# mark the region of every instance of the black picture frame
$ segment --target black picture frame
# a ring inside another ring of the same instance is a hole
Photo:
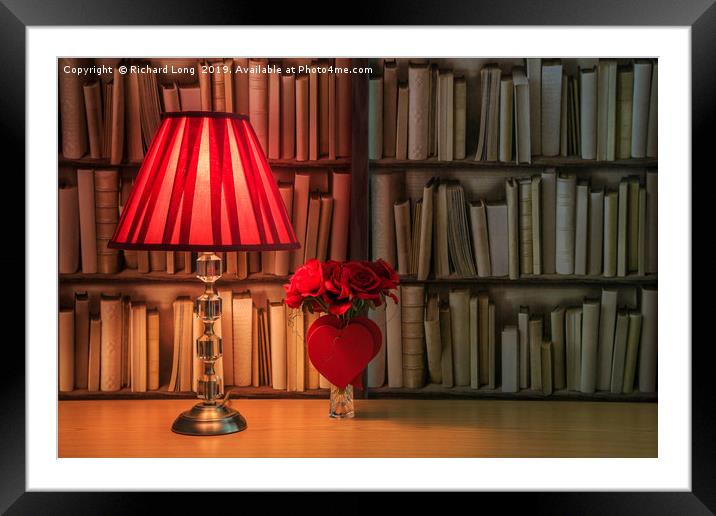
[[[1,207],[7,221],[17,221],[25,195],[24,174],[25,123],[25,43],[25,27],[41,25],[150,25],[277,24],[300,21],[310,25],[331,24],[349,21],[358,25],[388,24],[489,25],[543,25],[690,26],[692,41],[692,168],[701,172],[693,197],[692,207],[709,207],[716,198],[703,181],[715,176],[710,151],[716,141],[716,9],[713,0],[658,1],[638,0],[554,0],[538,2],[527,0],[491,0],[473,4],[451,0],[432,3],[424,0],[396,1],[367,4],[345,4],[339,9],[333,4],[308,3],[282,4],[217,0],[211,2],[112,0],[55,0],[49,3],[36,0],[4,0],[0,1],[0,118],[2,154],[8,164],[4,180],[14,181],[14,195],[6,195]],[[715,424],[712,341],[708,339],[692,344],[692,488],[691,492],[595,493],[533,493],[501,495],[500,506],[507,511],[522,505],[532,513],[571,514],[709,514],[716,511],[716,465]],[[172,504],[187,506],[187,495],[166,495],[151,499],[136,493],[51,493],[25,492],[25,362],[19,350],[19,327],[15,336],[7,335],[2,363],[4,399],[0,428],[0,510],[13,514],[127,514],[135,511],[170,510]],[[3,255],[7,293],[25,292],[24,224],[4,224],[8,245]],[[341,506],[366,513],[372,509],[367,496],[355,494],[342,498]],[[708,252],[692,253],[692,270],[708,271],[715,261]],[[693,320],[708,321],[709,302],[693,303]],[[6,318],[18,312],[17,294],[6,296]],[[233,498],[244,509],[260,501],[243,495]],[[231,509],[225,500],[213,500],[210,510]],[[405,511],[413,504],[423,504],[421,495],[405,501]],[[705,292],[712,283],[707,279],[698,282],[698,289]],[[699,220],[712,220],[696,217],[697,208],[691,208],[695,229]],[[692,179],[690,171],[683,171],[685,180]],[[665,343],[661,345],[688,345],[692,343]],[[709,196],[701,202],[695,197]]]

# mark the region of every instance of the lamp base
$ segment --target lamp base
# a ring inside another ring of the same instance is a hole
[[[177,417],[172,426],[172,431],[179,434],[200,436],[213,435],[222,435],[229,434],[241,431],[247,429],[247,424],[245,419],[239,412],[225,404],[216,404],[212,405],[203,403],[199,403],[191,409],[184,412]]]

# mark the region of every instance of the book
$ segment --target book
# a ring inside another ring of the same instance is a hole
[[[563,74],[562,77],[561,98],[560,117],[560,156],[565,157],[569,156],[569,117],[570,113],[569,102],[570,97],[569,92],[569,78]]]
[[[411,240],[411,251],[410,256],[411,260],[410,267],[410,275],[417,275],[420,246],[420,233],[421,223],[422,199],[418,199],[413,206],[411,225],[412,231]]]
[[[531,177],[531,200],[532,254],[533,261],[532,272],[535,275],[540,275],[542,272],[542,261],[541,263],[542,251],[541,232],[542,224],[540,219],[541,211],[541,177],[537,175]]]
[[[588,222],[588,249],[587,274],[592,275],[602,275],[602,270],[603,237],[604,219],[604,190],[597,190],[589,193]]]
[[[429,273],[432,260],[433,227],[434,223],[434,199],[438,182],[435,178],[431,178],[426,184],[423,189],[423,194],[421,206],[421,214],[419,240],[419,246],[417,272],[417,279],[422,280],[427,279]]]
[[[233,374],[233,386],[248,386],[252,384],[252,380],[253,314],[253,305],[250,291],[233,294],[232,303],[232,322],[233,362],[232,370]],[[225,353],[224,358],[225,363],[224,370],[226,371],[229,358]]]
[[[511,178],[506,181],[507,226],[508,244],[508,272],[510,280],[519,278],[520,270],[520,261],[521,253],[519,241],[521,233],[519,212],[521,205],[519,201],[519,182],[515,179]]]
[[[58,92],[62,149],[63,157],[70,159],[78,159],[83,157],[88,150],[87,131],[87,126],[82,79],[80,75],[62,72],[67,66],[72,67],[82,66],[82,60],[73,58],[59,58],[58,63]]]
[[[546,274],[554,274],[556,271],[556,180],[557,174],[555,169],[550,168],[543,171],[541,177],[541,213],[540,217],[541,223],[541,247],[542,255],[541,264],[542,272]]]
[[[408,66],[408,89],[409,93],[408,110],[408,149],[407,154],[409,160],[423,160],[428,158],[428,147],[429,98],[429,65],[410,62]]]
[[[397,129],[396,125],[397,119],[398,89],[397,77],[398,73],[397,61],[393,60],[386,60],[383,64],[382,120],[383,126],[382,130],[383,142],[382,147],[384,156],[394,158],[396,153],[396,139]]]
[[[58,330],[59,342],[58,358],[59,372],[59,391],[70,391],[74,390],[75,376],[75,339],[74,332],[75,318],[73,309],[60,309],[59,314]]]
[[[349,222],[350,206],[351,174],[334,171],[332,174],[332,181],[333,211],[331,223],[330,242],[330,258],[333,260],[344,261],[347,257],[347,239],[348,231],[344,230],[348,227]]]
[[[261,339],[259,321],[259,311],[256,305],[252,303],[251,316],[251,385],[254,387],[260,387],[260,345]]]
[[[248,103],[249,115],[253,129],[264,153],[268,153],[268,73],[266,73],[267,59],[255,60],[249,59],[248,88]]]
[[[481,385],[489,384],[491,360],[490,359],[490,315],[489,311],[490,301],[487,293],[483,292],[477,293],[478,315],[478,329],[479,333],[478,352],[478,358],[479,372],[478,377]]]
[[[337,136],[338,122],[336,119],[337,114],[336,95],[336,78],[335,71],[322,77],[322,109],[321,113],[322,135],[326,134],[322,140],[322,146],[326,141],[328,146],[327,152],[329,159],[336,159],[337,153]],[[325,104],[327,96],[327,106]]]
[[[518,323],[519,343],[519,381],[520,389],[529,389],[531,386],[531,379],[530,375],[531,369],[530,346],[529,327],[530,316],[528,307],[520,306],[517,319]]]
[[[178,88],[179,92],[179,100],[182,111],[201,111],[201,91],[199,87],[195,86],[181,86]]]
[[[465,386],[470,385],[471,378],[470,365],[470,312],[469,308],[470,298],[470,293],[468,289],[456,289],[449,292],[449,303],[451,322],[451,334],[453,342],[453,361],[454,383],[457,386]]]
[[[297,172],[294,176],[294,182],[292,207],[293,209],[292,222],[296,237],[301,247],[297,250],[291,251],[291,265],[289,271],[293,272],[304,263],[304,258],[307,229],[307,221],[309,205],[310,174],[305,172]]]
[[[127,159],[132,162],[139,162],[143,159],[144,155],[142,136],[142,122],[141,103],[144,100],[140,93],[140,76],[138,72],[134,71],[130,71],[125,77],[125,138]]]
[[[403,387],[403,360],[402,337],[402,307],[391,299],[387,299],[385,303],[386,333],[386,342],[387,382],[389,387],[394,388],[399,388]],[[401,287],[398,287],[396,294],[400,300],[401,297]]]
[[[159,313],[157,309],[147,309],[146,314],[147,350],[147,389],[151,391],[158,390],[159,386],[160,356],[159,323]]]
[[[425,377],[425,366],[426,340],[424,320],[425,308],[425,289],[423,285],[402,285],[400,289],[401,309],[401,330],[403,357],[403,385],[407,388],[419,388],[424,385]]]
[[[99,81],[93,81],[83,85],[83,92],[86,117],[89,152],[89,156],[94,159],[102,159],[102,140],[104,123],[101,96],[101,87]],[[69,117],[72,119],[74,113]],[[77,143],[73,141],[73,146]]]
[[[633,91],[634,73],[632,67],[619,67],[617,77],[617,90],[616,153],[617,159],[629,159],[631,155],[632,106],[633,104]]]
[[[541,133],[542,121],[541,123],[542,85],[542,60],[539,58],[526,58],[526,64],[529,92],[529,113],[530,131],[531,155],[542,155]]]
[[[316,258],[320,261],[326,261],[328,258],[328,246],[330,235],[334,201],[332,196],[326,193],[320,194],[320,215],[318,225],[318,231],[316,247]]]
[[[167,262],[166,257],[166,253],[163,251],[149,251],[149,255],[150,271],[166,271],[166,264]]]
[[[309,159],[309,78],[307,74],[299,74],[295,80],[295,159],[298,161],[305,161]]]
[[[648,116],[646,154],[647,157],[654,158],[658,157],[658,60],[652,64],[652,72],[650,88],[650,96]]]
[[[634,272],[638,270],[639,250],[639,204],[640,186],[638,177],[634,176],[628,179],[628,197],[627,220],[627,272]]]
[[[575,228],[576,188],[576,176],[568,174],[559,174],[557,178],[556,191],[556,236],[555,267],[557,274],[569,275],[574,274]]]
[[[299,333],[299,326],[298,319],[302,316],[302,311],[298,308],[287,307],[285,311],[286,323],[286,390],[290,392],[295,392],[298,390],[297,385],[297,368],[298,370],[297,344]]]
[[[87,389],[88,381],[88,367],[90,336],[90,327],[89,298],[86,292],[75,292],[74,299],[74,327],[73,331],[74,341],[72,347],[74,351],[74,387],[78,389]]]
[[[319,156],[319,86],[318,67],[316,62],[313,61],[308,71],[309,83],[309,160],[317,160]]]
[[[410,199],[394,204],[395,231],[396,233],[396,249],[398,269],[397,270],[399,274],[410,274],[410,268],[411,220]]]
[[[346,157],[351,155],[352,127],[352,79],[349,70],[351,63],[351,58],[336,58],[335,62],[336,88],[337,133],[336,140],[337,157]]]
[[[476,270],[470,242],[470,230],[467,215],[467,205],[464,190],[461,184],[456,181],[445,182],[445,198],[447,209],[447,246],[449,253],[448,270],[442,269],[449,274],[452,267],[459,277],[472,277],[476,276]],[[444,200],[439,196],[440,202]],[[489,248],[487,257],[489,258]]]
[[[97,316],[91,316],[90,321],[89,352],[88,357],[88,370],[87,377],[88,381],[87,388],[88,392],[97,392],[100,388],[100,366],[101,344],[101,319]]]
[[[440,333],[442,345],[441,348],[441,357],[442,385],[445,387],[454,387],[454,366],[452,328],[450,306],[446,303],[441,303],[439,308],[440,312]]]
[[[610,393],[618,394],[622,392],[625,366],[626,355],[628,335],[629,315],[626,311],[619,311],[616,321],[616,326],[614,342],[613,358],[611,368]]]
[[[470,368],[470,387],[473,389],[478,389],[480,384],[479,371],[479,305],[478,296],[474,294],[470,294],[469,299],[469,346]]]
[[[307,349],[305,353],[306,370],[305,374],[306,382],[306,389],[318,389],[320,385],[319,374],[315,367],[311,362],[308,356]],[[316,313],[307,312],[306,315],[305,327],[306,329],[310,328],[315,321],[319,318],[320,314]],[[306,339],[304,334],[303,344],[305,349],[306,343]]]
[[[59,273],[72,273],[76,272],[80,264],[80,230],[78,188],[79,187],[61,184],[59,188],[58,202],[59,206],[59,228],[58,245],[59,249],[58,264]]]
[[[407,84],[398,83],[396,126],[395,158],[398,160],[406,160],[408,153],[408,127],[409,105],[409,90]],[[456,153],[458,152],[457,147],[457,139],[456,142]],[[456,138],[457,136],[457,127],[456,129]],[[463,151],[463,159],[464,157],[464,149]],[[464,127],[463,132],[464,135]]]
[[[503,277],[508,275],[509,269],[508,220],[508,208],[505,202],[497,203],[486,203],[487,213],[488,238],[490,262],[490,274],[494,277]]]
[[[639,391],[645,393],[656,392],[657,375],[658,325],[658,317],[657,319],[658,307],[657,290],[654,288],[647,288],[645,287],[641,289],[641,304],[642,322],[641,337],[639,349],[638,370],[638,385]]]
[[[473,249],[477,270],[477,276],[484,277],[491,276],[490,247],[489,242],[486,205],[481,199],[469,204],[469,208]]]
[[[610,390],[611,370],[613,359],[615,330],[617,310],[617,298],[618,292],[614,289],[603,289],[601,299],[599,329],[599,338],[597,362],[597,375],[596,388],[599,390]]]
[[[516,163],[531,163],[531,121],[530,117],[531,109],[530,98],[531,94],[529,82],[524,67],[514,67],[512,72],[514,91],[513,90],[514,105],[513,109],[514,113],[514,123],[515,159]]]
[[[519,391],[519,340],[517,328],[514,326],[507,326],[502,330],[501,337],[501,376],[502,380],[501,391],[507,393],[514,393]]]
[[[647,210],[646,217],[646,273],[650,274],[657,273],[658,265],[658,177],[656,171],[647,171],[646,176],[646,206]]]
[[[383,156],[383,96],[383,77],[378,76],[369,78],[368,103],[368,155],[369,159],[381,159]]]
[[[428,99],[429,107],[427,113],[428,117],[426,126],[428,134],[428,146],[427,155],[433,157],[437,157],[437,133],[436,129],[437,113],[437,93],[438,75],[439,69],[436,63],[429,64],[428,79]]]
[[[393,207],[398,200],[403,197],[403,186],[401,174],[387,172],[372,174],[370,184],[372,202],[371,207],[371,254],[373,261],[382,258],[392,266],[396,267],[396,248],[394,212]]]
[[[453,160],[454,140],[454,76],[452,70],[439,70],[436,97],[437,101],[436,120],[437,156],[438,160],[449,161]]]
[[[213,111],[212,101],[213,95],[212,96],[211,74],[209,71],[209,63],[205,61],[200,61],[196,67],[199,77],[199,85],[201,105],[201,111]]]
[[[118,219],[118,201],[119,181],[118,170],[95,170],[94,174],[95,194],[95,218],[97,243],[98,273],[117,273],[119,269],[119,249],[110,249],[107,245],[115,230]]]
[[[541,356],[541,347],[543,340],[543,321],[541,316],[530,316],[528,331],[529,335],[530,378],[530,389],[540,391],[543,387]]]
[[[315,259],[317,255],[318,234],[319,228],[321,204],[321,194],[318,192],[312,192],[309,196],[309,202],[306,226],[306,235],[304,249],[303,263],[311,259]]]
[[[467,85],[465,77],[459,76],[454,78],[454,89],[453,93],[454,99],[454,104],[453,159],[458,160],[466,159],[466,138],[467,116]]]
[[[368,317],[377,325],[381,332],[382,338],[382,344],[378,353],[369,363],[367,367],[367,386],[370,388],[380,387],[384,385],[386,378],[385,370],[386,362],[387,335],[386,320],[386,305],[384,303],[377,307],[368,310]]]
[[[557,156],[559,153],[560,142],[561,102],[562,76],[562,64],[558,61],[543,61],[542,66],[541,91],[541,148],[543,156]]]
[[[428,295],[425,306],[424,330],[426,345],[428,372],[430,383],[442,384],[442,347],[440,319],[439,302],[437,293],[432,293]],[[473,327],[471,318],[471,329]]]
[[[588,69],[580,69],[580,135],[581,159],[595,159],[597,155],[597,92],[598,88],[597,83],[597,73],[595,68]]]
[[[512,75],[506,75],[501,77],[500,86],[499,132],[499,162],[506,162],[512,161],[513,151],[512,147],[513,139],[513,132],[514,100],[513,93],[514,85]]]
[[[589,185],[586,181],[581,181],[577,184],[576,191],[575,216],[575,231],[574,270],[574,274],[579,275],[585,275],[587,271],[588,241],[589,203]]]
[[[286,308],[283,301],[269,302],[268,305],[269,327],[271,377],[271,385],[274,389],[287,390],[287,343],[286,326],[285,322],[286,318]]]
[[[553,376],[553,388],[556,390],[564,389],[566,385],[565,370],[566,372],[566,355],[565,326],[565,307],[558,306],[550,312],[550,331],[551,353],[553,364],[552,370]]]
[[[224,59],[223,63],[219,61],[218,66],[220,67],[223,74],[223,86],[224,84],[223,92],[225,108],[226,112],[233,113],[235,112],[234,90],[233,77],[234,73],[233,64],[233,59]]]
[[[131,358],[130,363],[130,387],[132,392],[147,392],[147,308],[145,303],[141,302],[131,302],[131,308],[130,331],[130,342],[129,353]]]
[[[542,393],[546,395],[551,395],[553,391],[553,377],[552,350],[552,342],[546,340],[542,342],[540,349],[541,363]]]
[[[580,391],[583,393],[594,393],[596,388],[597,381],[599,325],[600,317],[600,305],[598,300],[585,299],[582,308],[582,316],[580,366]]]
[[[519,232],[520,272],[524,275],[529,275],[533,273],[533,248],[532,205],[531,197],[532,193],[532,186],[531,179],[521,179],[519,182],[518,200],[519,198]]]
[[[627,339],[627,347],[625,359],[623,383],[622,384],[622,392],[629,395],[633,392],[635,381],[640,339],[641,335],[642,321],[642,315],[637,311],[629,311],[629,321]]]
[[[565,315],[565,326],[566,386],[569,391],[580,391],[581,387],[581,364],[582,326],[582,315],[583,311],[582,307],[573,307],[566,310]]]
[[[628,251],[629,233],[628,229],[629,217],[629,182],[626,180],[622,180],[619,185],[618,196],[617,250],[617,276],[624,277],[628,273],[629,258]]]
[[[181,111],[181,107],[179,93],[179,89],[176,83],[172,83],[168,84],[161,84],[160,87],[163,106],[163,112],[177,112]]]
[[[598,83],[597,88],[597,159],[613,161],[615,157],[615,132],[616,110],[617,68],[616,60],[610,59],[600,59],[598,65],[597,79]]]
[[[501,70],[496,64],[491,64],[482,68],[480,72],[481,88],[481,106],[479,131],[477,148],[475,161],[497,161],[499,148],[499,133],[500,129],[499,124]]]
[[[121,296],[121,331],[120,370],[121,372],[120,387],[131,387],[131,379],[132,331],[131,322],[132,318],[131,305],[131,300],[129,296]]]
[[[604,196],[604,226],[603,239],[604,243],[603,262],[603,275],[606,277],[614,277],[617,273],[618,243],[618,224],[619,196],[618,192],[606,192]]]
[[[231,289],[218,289],[217,293],[221,300],[222,309],[220,319],[216,321],[215,327],[220,325],[222,337],[224,366],[224,381],[225,385],[235,385],[234,368],[235,361],[234,354],[234,349],[238,346],[234,343],[233,332],[234,319],[233,308],[233,293]]]
[[[279,113],[280,135],[279,139],[280,143],[280,159],[293,159],[295,155],[296,141],[296,130],[297,102],[296,80],[295,75],[291,74],[282,74],[280,77],[280,102]],[[275,107],[271,102],[270,109],[275,115]],[[275,85],[272,89],[275,93]],[[274,98],[271,95],[270,101]]]
[[[268,73],[268,128],[267,126],[268,149],[267,155],[269,159],[280,159],[282,147],[281,142],[282,129],[281,125],[282,111],[281,113],[282,95],[281,88],[282,76],[277,73]],[[293,134],[288,136],[293,140]]]
[[[106,392],[119,390],[121,386],[121,365],[122,309],[120,296],[107,295],[103,294],[100,298],[101,338],[100,343],[100,390]]]
[[[488,306],[488,384],[487,382],[488,389],[495,390],[497,383],[497,374],[500,364],[498,363],[499,351],[495,333],[496,332],[495,307],[494,303],[490,302]]]
[[[646,187],[640,187],[638,193],[638,211],[637,252],[637,274],[640,276],[646,276],[646,220],[647,211],[646,194]]]
[[[652,64],[649,61],[639,60],[634,63],[632,123],[631,150],[631,158],[642,158],[646,157],[646,150],[648,134],[648,124],[651,87]]]
[[[111,95],[111,116],[110,121],[109,152],[110,164],[115,165],[120,164],[122,160],[124,148],[125,126],[124,128],[125,118],[125,77],[120,73],[119,68],[114,68]]]

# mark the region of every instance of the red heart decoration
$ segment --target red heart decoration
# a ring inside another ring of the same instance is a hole
[[[375,333],[366,327],[363,321],[356,321],[352,320],[342,327],[342,321],[334,316],[325,316],[316,321],[309,329],[307,336],[307,350],[312,364],[322,375],[334,385],[342,389],[355,380],[370,361],[377,355],[382,341],[382,337],[378,340],[376,345]],[[380,329],[376,327],[377,332],[380,337]]]

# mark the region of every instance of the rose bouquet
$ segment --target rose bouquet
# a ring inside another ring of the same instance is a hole
[[[306,343],[309,359],[313,365],[331,384],[331,401],[329,414],[334,418],[353,417],[352,385],[361,386],[361,375],[366,366],[378,353],[382,344],[381,328],[364,315],[368,308],[377,308],[387,302],[399,302],[394,292],[398,287],[399,279],[394,269],[386,261],[331,261],[321,262],[313,258],[296,270],[289,284],[283,285],[286,291],[285,304],[292,308],[304,307],[310,312],[326,313],[311,325],[306,334]]]

